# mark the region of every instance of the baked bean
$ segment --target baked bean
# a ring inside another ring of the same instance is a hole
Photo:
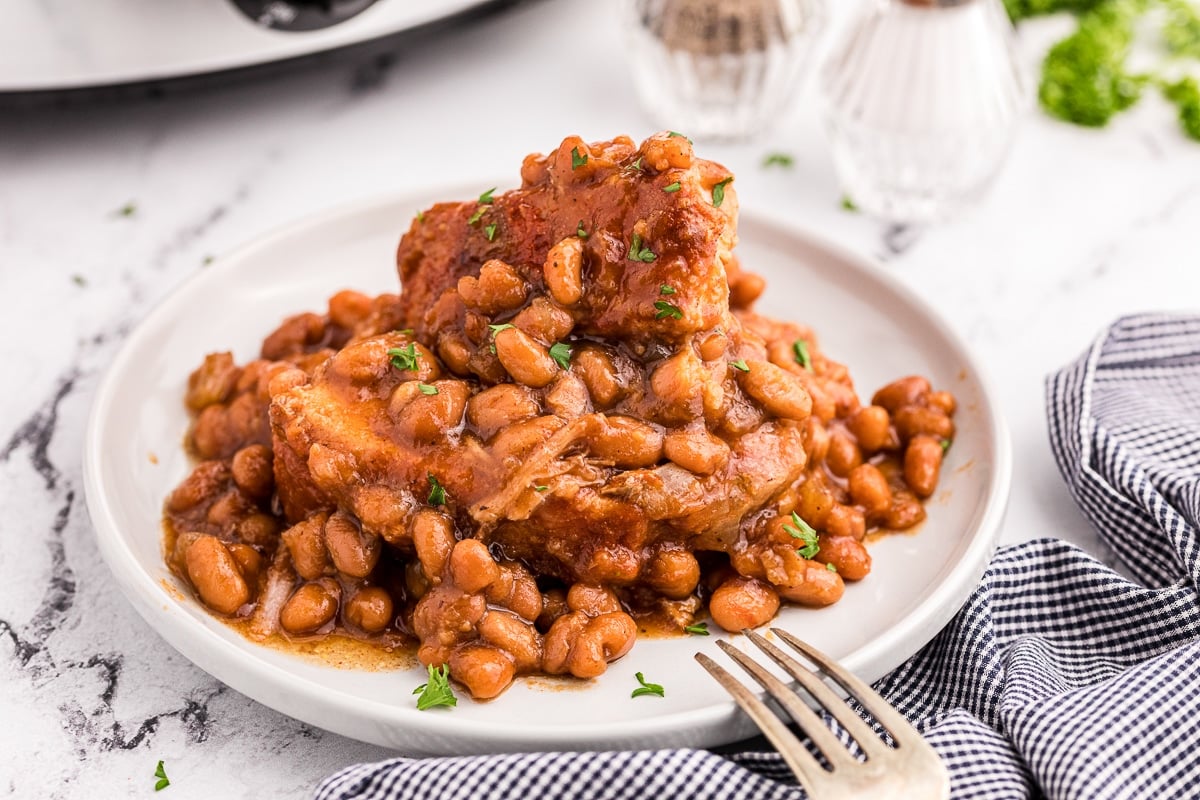
[[[512,324],[543,344],[550,345],[567,337],[574,327],[574,320],[568,312],[554,305],[544,297],[536,297],[528,306],[520,311],[512,320]]]
[[[852,506],[838,504],[832,507],[824,523],[824,528],[830,535],[861,539],[865,534],[865,519],[862,511]]]
[[[894,416],[897,431],[902,439],[906,442],[918,435],[927,435],[940,439],[953,439],[955,430],[952,420],[939,409],[910,405],[899,409]]]
[[[805,422],[804,439],[804,445],[809,465],[814,465],[825,461],[829,449],[830,437],[828,430],[815,413]]]
[[[449,560],[450,574],[455,585],[465,592],[474,594],[481,591],[500,576],[498,567],[484,543],[476,539],[464,539],[455,544],[450,554]]]
[[[553,415],[548,415],[526,420],[509,425],[496,434],[491,443],[491,450],[494,457],[501,460],[510,457],[522,457],[534,448],[543,443],[564,426],[563,420]]]
[[[416,442],[434,442],[461,423],[469,394],[468,384],[458,380],[439,380],[430,385],[437,391],[433,394],[420,393],[403,407],[397,417],[397,430],[403,435]]]
[[[853,469],[863,463],[862,454],[854,440],[844,432],[840,430],[836,430],[831,433],[825,461],[826,465],[834,475],[844,478],[848,476]]]
[[[326,515],[320,514],[306,519],[284,531],[281,536],[290,553],[293,566],[300,576],[308,580],[315,580],[323,574],[328,565],[327,552],[324,546],[323,529]]]
[[[873,405],[881,406],[894,415],[901,407],[917,403],[923,396],[930,392],[931,386],[928,380],[920,376],[909,376],[892,382],[875,392],[872,401]]]
[[[540,637],[530,623],[502,610],[492,609],[484,616],[479,625],[479,634],[484,641],[507,653],[512,657],[518,672],[535,671],[541,662],[542,652]]]
[[[850,471],[848,478],[848,484],[851,497],[855,503],[864,507],[869,514],[877,515],[885,513],[892,503],[892,493],[886,478],[878,468],[871,464],[862,464]]]
[[[185,557],[186,569],[189,578],[204,604],[218,612],[229,616],[251,600],[251,592],[237,561],[226,545],[214,536],[201,534],[187,549]]]
[[[748,371],[736,370],[739,383],[746,394],[753,398],[769,413],[777,417],[796,420],[805,420],[812,412],[812,400],[796,377],[789,372],[767,361],[757,360],[746,360]]]
[[[663,458],[664,436],[659,430],[647,423],[632,417],[615,415],[601,418],[599,429],[588,439],[589,451],[594,458],[611,463],[619,469],[637,469],[655,465]]]
[[[336,512],[328,518],[324,526],[324,541],[330,557],[337,570],[345,575],[356,578],[365,578],[373,571],[379,559],[383,545],[379,536],[363,531],[353,519],[341,512]]]
[[[510,265],[495,259],[486,262],[481,266],[478,278],[466,276],[459,280],[457,289],[465,304],[489,316],[518,307],[525,302],[528,287],[518,273]]]
[[[497,358],[515,381],[534,388],[540,388],[549,384],[559,372],[559,368],[546,348],[523,331],[517,328],[508,328],[495,333],[494,340]]]
[[[474,395],[468,400],[466,413],[468,421],[478,430],[481,437],[486,440],[507,425],[536,416],[540,411],[538,403],[527,388],[514,384],[505,383],[491,387]]]
[[[824,527],[832,508],[836,505],[836,500],[829,488],[820,477],[811,476],[800,485],[798,504],[796,510],[799,515],[812,526],[818,528]]]
[[[542,611],[536,618],[536,624],[539,630],[548,631],[556,620],[570,612],[566,599],[566,590],[559,588],[553,588],[542,594]]]
[[[657,134],[644,142],[642,146],[642,156],[646,165],[657,172],[662,172],[671,168],[680,169],[688,169],[692,165],[694,157],[692,144],[687,137],[676,135]]]
[[[590,620],[585,614],[578,612],[569,612],[555,619],[544,638],[542,668],[548,674],[561,674],[567,671],[567,663],[572,647]]]
[[[358,520],[364,532],[380,536],[387,542],[394,545],[406,545],[410,543],[409,518],[416,505],[415,499],[407,492],[400,491],[383,484],[368,484],[356,488],[352,493],[349,509]]]
[[[414,516],[412,527],[412,538],[414,547],[426,577],[435,585],[441,583],[441,576],[449,560],[451,551],[455,544],[455,538],[453,524],[444,514],[430,509],[423,509]]]
[[[621,604],[613,591],[606,587],[592,584],[580,583],[574,583],[568,591],[566,598],[568,607],[573,611],[580,612],[592,617],[607,613],[621,611]]]
[[[583,241],[577,237],[568,237],[552,247],[547,254],[543,268],[544,279],[548,290],[554,300],[564,306],[571,306],[578,302],[582,295],[582,267]]]
[[[858,539],[844,536],[823,537],[819,557],[820,561],[833,564],[838,574],[845,580],[855,581],[864,578],[871,570],[871,559],[869,553]]]
[[[622,393],[622,388],[612,361],[603,350],[595,347],[579,347],[572,356],[574,370],[583,381],[597,409],[608,409],[619,400]]]
[[[190,510],[201,503],[214,497],[226,487],[231,474],[228,466],[221,461],[207,461],[199,464],[189,475],[168,497],[166,504],[168,511],[178,513]]]
[[[927,406],[938,409],[948,416],[953,416],[957,407],[957,402],[953,394],[947,391],[935,391],[928,394],[924,401]]]
[[[239,450],[232,459],[231,468],[233,480],[247,495],[259,499],[264,499],[270,496],[274,486],[273,457],[270,447],[260,444],[253,444]]]
[[[590,399],[586,386],[580,378],[570,372],[561,372],[545,395],[545,403],[548,411],[564,418],[570,419],[582,416],[590,411]]]
[[[235,365],[231,352],[209,353],[200,366],[189,376],[185,404],[195,413],[209,406],[226,402],[233,393],[242,370]]]
[[[351,290],[343,290],[331,296],[328,302],[329,317],[334,324],[347,329],[353,329],[370,315],[373,309],[373,301],[371,297],[362,293]]]
[[[302,313],[286,319],[279,327],[264,339],[261,349],[261,358],[273,361],[278,361],[304,352],[307,347],[319,343],[326,335],[326,322],[321,316],[311,313]]]
[[[597,616],[590,620],[576,638],[570,650],[566,665],[569,672],[576,677],[585,679],[597,677],[606,671],[608,662],[618,659],[631,649],[636,640],[637,625],[628,614],[618,611]]]
[[[732,308],[748,308],[762,294],[766,287],[766,282],[762,277],[756,274],[747,272],[740,272],[730,286],[730,304]]]
[[[682,600],[692,595],[698,584],[700,577],[700,566],[694,555],[685,549],[661,549],[653,555],[646,566],[645,580],[656,591],[671,600]]]
[[[421,640],[443,645],[451,645],[472,634],[488,609],[484,596],[477,594],[466,594],[454,586],[444,584],[433,588],[417,603],[413,611],[412,624],[413,630]]]
[[[887,528],[894,530],[906,530],[916,525],[925,519],[926,513],[923,506],[917,498],[906,493],[902,495],[898,493],[884,519],[884,523]]]
[[[844,593],[844,583],[839,573],[828,570],[823,564],[813,562],[808,564],[804,572],[803,580],[794,585],[777,587],[780,595],[791,602],[811,607],[820,607],[829,605],[838,601]]]
[[[727,631],[737,632],[747,628],[756,628],[773,619],[779,608],[779,595],[768,585],[758,580],[739,576],[723,582],[713,593],[709,602],[709,611],[715,623]]]
[[[226,546],[237,564],[238,568],[251,590],[252,595],[256,593],[257,585],[263,562],[262,556],[255,548],[243,543],[227,543]]]
[[[880,406],[872,405],[859,408],[849,416],[846,423],[849,430],[855,437],[860,448],[868,454],[893,447],[897,444],[894,440],[890,425],[891,421],[887,410]]]
[[[722,467],[728,459],[730,452],[729,446],[722,440],[703,429],[689,431],[676,431],[666,435],[663,442],[663,450],[666,457],[676,464],[698,475],[710,475]]]
[[[486,700],[497,696],[512,683],[515,672],[515,666],[512,658],[506,653],[494,647],[478,644],[471,644],[456,649],[449,659],[450,671],[454,678],[463,684],[474,699]]]
[[[280,624],[286,632],[295,635],[311,634],[332,621],[338,610],[338,596],[340,592],[335,582],[327,580],[305,583],[298,587],[284,604],[280,612]]]
[[[725,353],[729,343],[728,338],[722,330],[718,329],[705,334],[699,338],[698,347],[698,353],[703,361],[714,361],[721,358]]]
[[[378,633],[387,627],[393,619],[394,605],[391,595],[381,587],[374,586],[361,588],[347,600],[343,612],[346,622],[367,633]]]
[[[412,343],[416,359],[416,368],[409,370],[398,370],[392,365],[392,371],[406,381],[416,380],[426,383],[431,383],[443,377],[443,371],[439,362],[431,350],[419,343]],[[400,341],[395,344],[407,348],[407,343]]]
[[[700,402],[701,387],[707,375],[703,363],[690,349],[685,349],[664,361],[652,372],[650,380],[651,390],[662,404],[661,414],[668,420],[685,421],[694,417]]]
[[[236,530],[238,538],[247,543],[261,547],[269,547],[273,545],[279,533],[281,525],[279,519],[269,514],[263,513],[254,513],[237,523]]]
[[[904,466],[904,480],[918,497],[928,497],[932,495],[938,483],[943,451],[940,440],[930,436],[918,435],[910,441],[905,453]]]
[[[268,398],[273,398],[286,393],[297,387],[305,385],[309,382],[309,376],[305,371],[297,367],[288,366],[273,374],[268,384]]]
[[[405,590],[409,598],[418,600],[424,597],[432,587],[432,583],[425,574],[421,563],[417,560],[405,562],[403,577]]]
[[[221,495],[209,507],[205,518],[211,524],[220,528],[226,532],[232,531],[239,522],[255,510],[254,503],[237,490],[230,490]]]
[[[439,333],[437,342],[438,354],[447,368],[456,375],[465,376],[470,373],[470,361],[473,351],[463,336],[456,331],[444,330]]]

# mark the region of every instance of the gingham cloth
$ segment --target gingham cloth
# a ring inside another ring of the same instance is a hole
[[[1108,547],[1138,581],[1130,581],[1071,544],[1048,538],[1002,548],[960,614],[928,645],[875,687],[913,721],[949,766],[953,798],[994,799],[1200,798],[1200,563],[1200,317],[1144,315],[1120,319],[1077,361],[1046,381],[1051,447],[1073,495]],[[728,757],[692,750],[603,753],[551,753],[428,759],[402,758],[350,767],[328,778],[316,791],[317,800],[575,800],[794,799],[804,797],[775,753],[743,753]]]

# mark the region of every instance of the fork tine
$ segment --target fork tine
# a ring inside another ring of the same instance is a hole
[[[796,679],[814,698],[854,739],[869,759],[882,759],[887,757],[891,750],[859,715],[816,674],[785,653],[776,646],[754,631],[747,629],[742,632],[757,646]],[[779,629],[771,629],[778,634]]]
[[[751,719],[780,754],[809,796],[814,796],[825,770],[802,745],[782,720],[778,717],[744,685],[704,653],[696,653],[695,658],[721,685],[733,698],[738,705]]]
[[[788,686],[771,674],[746,654],[724,641],[718,641],[717,645],[749,673],[786,711],[822,753],[834,769],[847,767],[856,761],[850,754],[843,743],[837,739],[817,713],[808,705]]]
[[[859,703],[890,733],[898,748],[911,747],[916,743],[924,743],[920,736],[908,721],[863,681],[839,665],[827,656],[788,632],[778,628],[771,628],[774,633],[818,666],[844,689]],[[855,719],[862,721],[855,713]],[[872,735],[877,742],[879,737]]]

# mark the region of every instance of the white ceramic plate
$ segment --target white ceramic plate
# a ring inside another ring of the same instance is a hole
[[[158,306],[130,336],[98,390],[88,428],[84,463],[88,504],[102,553],[124,594],[155,630],[193,662],[235,689],[275,709],[340,734],[418,754],[718,745],[749,736],[755,731],[692,657],[698,648],[721,659],[714,636],[641,641],[600,679],[567,691],[519,681],[496,701],[418,712],[410,691],[423,680],[420,670],[377,672],[338,669],[248,641],[202,609],[162,562],[160,521],[163,498],[190,470],[180,444],[188,423],[182,400],[188,374],[209,351],[232,349],[239,363],[255,358],[262,338],[284,315],[324,307],[328,295],[346,286],[374,293],[396,289],[393,259],[398,237],[416,211],[437,199],[474,196],[477,186],[339,210],[274,233],[210,265]],[[899,376],[918,372],[959,397],[958,434],[925,522],[915,534],[896,534],[871,545],[874,571],[833,607],[820,610],[786,608],[775,622],[812,642],[870,681],[879,678],[929,641],[966,600],[989,560],[1007,499],[1011,465],[1009,440],[977,363],[936,312],[869,261],[807,235],[773,225],[742,213],[738,251],[745,265],[767,277],[768,289],[758,308],[781,317],[795,316],[815,326],[827,353],[849,364],[862,395]],[[667,688],[665,698],[630,698],[638,670]]]

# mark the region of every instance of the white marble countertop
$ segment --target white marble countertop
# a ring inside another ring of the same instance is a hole
[[[150,796],[155,761],[166,760],[174,797],[305,797],[320,777],[354,761],[388,756],[387,752],[302,725],[231,691],[181,658],[135,615],[100,562],[82,496],[79,461],[86,415],[97,380],[127,333],[154,303],[214,256],[302,215],[375,195],[515,170],[526,151],[552,149],[567,132],[593,139],[650,133],[620,59],[620,33],[613,12],[582,0],[527,4],[455,31],[410,42],[392,59],[338,60],[280,76],[152,99],[0,111],[0,270],[5,377],[0,398],[0,795],[19,797]],[[742,204],[820,233],[874,256],[937,305],[992,370],[1017,457],[1005,542],[1055,534],[1099,553],[1095,536],[1069,499],[1049,452],[1043,413],[1043,376],[1079,354],[1101,327],[1120,314],[1200,305],[1195,236],[1200,227],[1200,146],[1181,137],[1168,109],[1153,97],[1104,132],[1075,129],[1031,112],[1002,178],[982,206],[958,221],[922,231],[896,228],[844,211],[810,94],[776,130],[753,144],[704,146],[701,152],[736,171]],[[1051,20],[1022,32],[1021,49],[1032,65],[1060,24]],[[759,162],[771,150],[796,155],[792,170],[764,170]]]

